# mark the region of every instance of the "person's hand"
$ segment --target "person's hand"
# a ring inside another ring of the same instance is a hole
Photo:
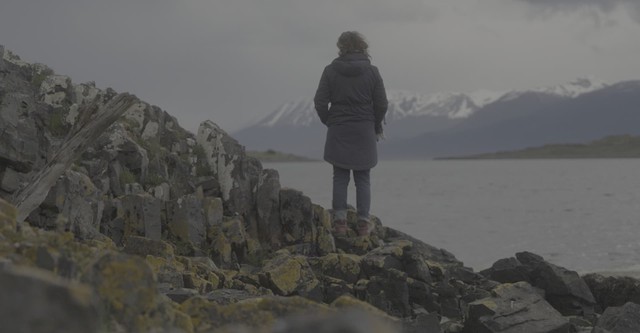
[[[376,139],[378,142],[382,140],[386,139],[386,138],[383,132],[379,132],[381,133],[376,134]]]

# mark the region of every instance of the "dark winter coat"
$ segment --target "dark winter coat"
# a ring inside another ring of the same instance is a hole
[[[335,59],[330,65],[326,66],[323,72],[314,98],[315,108],[322,123],[328,127],[325,145],[324,156],[325,161],[342,168],[356,170],[367,170],[377,165],[377,143],[376,134],[382,134],[382,122],[387,111],[388,103],[383,81],[377,68],[372,65],[367,55],[360,53],[350,53]]]

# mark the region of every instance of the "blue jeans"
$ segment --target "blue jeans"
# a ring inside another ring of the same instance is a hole
[[[333,195],[332,206],[334,213],[335,220],[346,219],[347,213],[347,193],[351,170],[333,166]],[[353,170],[354,181],[356,188],[356,204],[358,219],[369,221],[369,215],[371,198],[370,179],[370,170]]]

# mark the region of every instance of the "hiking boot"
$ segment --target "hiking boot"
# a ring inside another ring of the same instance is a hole
[[[369,221],[363,219],[359,219],[357,223],[357,227],[358,235],[361,236],[369,236],[371,232],[373,229],[373,224]]]
[[[334,236],[337,236],[342,237],[347,235],[347,228],[348,230],[347,221],[345,220],[335,220],[334,223],[334,228],[333,232]]]

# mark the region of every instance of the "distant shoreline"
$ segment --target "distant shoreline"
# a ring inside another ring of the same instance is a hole
[[[268,150],[266,151],[247,151],[246,154],[257,159],[261,162],[273,163],[274,162],[316,162],[320,160],[313,159],[306,157],[293,154],[285,153],[273,150]]]
[[[487,160],[512,159],[625,159],[640,158],[640,136],[624,135],[610,136],[585,144],[550,144],[537,147],[532,147],[519,150],[485,153],[462,156],[439,157],[434,160]]]

